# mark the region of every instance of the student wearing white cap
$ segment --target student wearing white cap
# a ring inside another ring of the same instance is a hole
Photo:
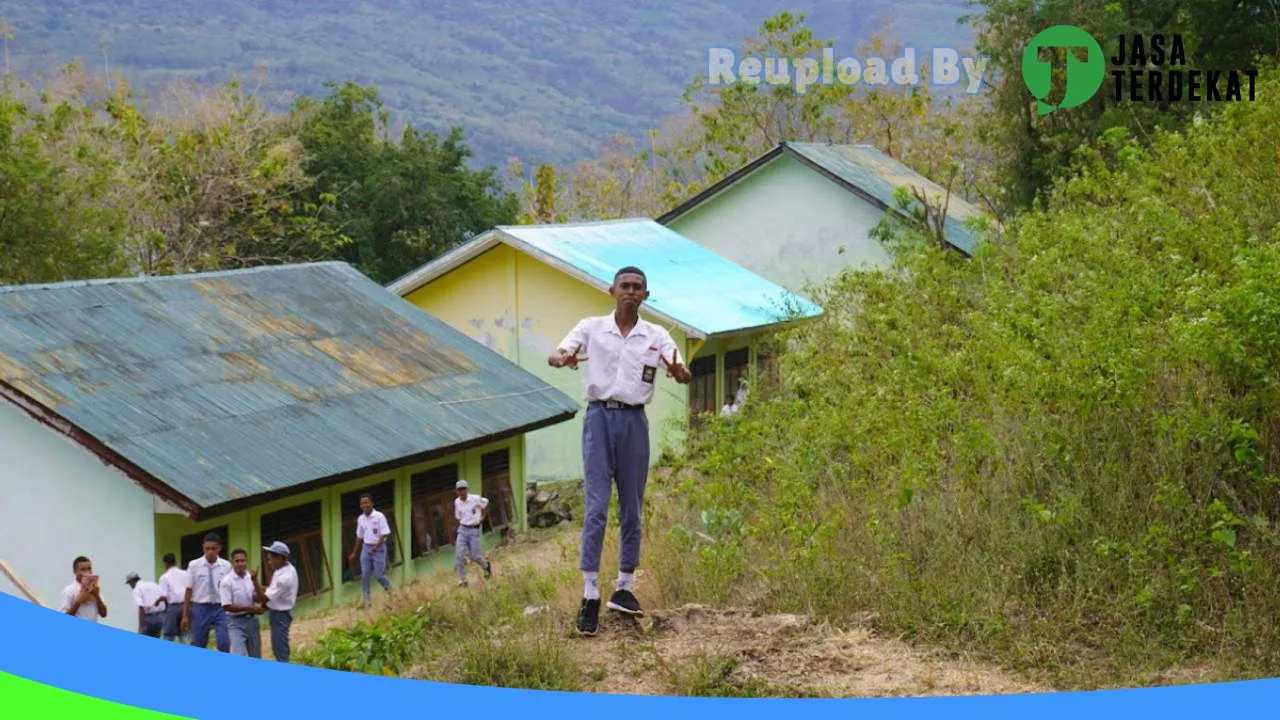
[[[129,572],[124,582],[131,587],[138,610],[138,633],[152,637],[159,638],[163,629],[167,607],[165,604],[166,600],[160,588],[156,583],[142,580],[137,572]]]
[[[458,524],[456,543],[456,568],[460,587],[467,587],[466,560],[469,552],[471,560],[482,567],[486,578],[491,577],[492,571],[490,562],[484,557],[481,547],[481,527],[483,520],[487,517],[489,500],[479,495],[470,495],[467,481],[459,480],[456,484],[455,514]]]
[[[280,541],[274,541],[271,545],[262,547],[268,552],[267,563],[272,570],[269,585],[260,593],[259,600],[265,601],[268,614],[272,651],[276,661],[288,663],[290,658],[289,635],[292,619],[292,611],[295,605],[298,591],[298,578],[294,566],[289,562],[290,550],[286,544]]]

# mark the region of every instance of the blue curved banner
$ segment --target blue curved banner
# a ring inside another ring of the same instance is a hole
[[[867,699],[726,699],[632,696],[521,690],[446,684],[339,672],[240,657],[167,642],[80,620],[0,593],[0,673],[36,684],[138,710],[136,717],[153,717],[147,711],[200,720],[242,720],[247,716],[315,717],[361,717],[372,711],[384,718],[407,712],[417,716],[453,718],[482,715],[657,718],[671,720],[729,715],[740,720],[777,717],[779,713],[886,718],[1126,718],[1202,718],[1237,711],[1270,716],[1280,700],[1280,680],[1273,680],[1128,690],[995,696]],[[10,686],[0,681],[0,710],[14,708]],[[31,705],[21,717],[38,717],[41,706]]]

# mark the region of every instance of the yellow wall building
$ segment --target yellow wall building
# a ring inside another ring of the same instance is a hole
[[[547,383],[578,397],[583,408],[580,374],[547,366],[547,356],[582,317],[610,314],[615,304],[607,292],[618,269],[632,264],[646,272],[651,296],[640,312],[645,319],[669,329],[695,379],[685,388],[660,372],[654,401],[648,412],[651,425],[651,457],[655,463],[664,448],[678,450],[690,417],[703,412],[717,412],[734,397],[740,380],[748,385],[762,363],[758,350],[763,339],[783,325],[821,313],[818,307],[649,219],[622,220],[552,225],[502,226],[492,230],[394,282],[388,289],[500,354]],[[542,483],[581,478],[580,422],[561,424],[529,433],[525,445],[525,477]]]

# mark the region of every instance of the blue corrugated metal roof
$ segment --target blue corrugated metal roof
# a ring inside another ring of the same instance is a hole
[[[942,187],[871,145],[787,142],[784,146],[836,176],[846,183],[863,191],[890,207],[897,207],[893,195],[896,188],[909,185],[923,188],[928,197],[940,198],[946,193]],[[972,256],[979,239],[965,225],[966,219],[982,214],[979,209],[953,193],[949,200],[945,229],[946,241]]]
[[[343,263],[318,263],[196,275],[0,288],[0,379],[71,423],[203,509],[390,462],[565,419],[579,408],[576,400],[386,290]]]
[[[651,296],[645,305],[709,336],[775,324],[796,317],[814,317],[822,312],[820,307],[740,266],[655,221],[644,218],[554,225],[501,226],[498,230],[536,252],[577,269],[604,288],[612,284],[617,269],[631,264],[645,271]]]

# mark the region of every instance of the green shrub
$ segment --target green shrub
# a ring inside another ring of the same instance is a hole
[[[1280,121],[1280,84],[1273,73],[1259,86],[1257,102],[1238,105],[1180,135],[1159,135],[1148,152],[1116,133],[1079,152],[1078,169],[1037,210],[1018,218],[970,260],[919,243],[904,245],[893,269],[847,273],[822,290],[823,317],[786,334],[782,388],[769,395],[757,393],[731,424],[717,422],[692,441],[684,472],[664,490],[676,500],[647,549],[667,603],[749,598],[761,609],[809,612],[839,620],[873,609],[887,628],[1043,671],[1066,684],[1126,682],[1144,671],[1210,661],[1238,676],[1262,676],[1280,670],[1280,551],[1275,525],[1280,516],[1280,376],[1280,166],[1274,153]]]

